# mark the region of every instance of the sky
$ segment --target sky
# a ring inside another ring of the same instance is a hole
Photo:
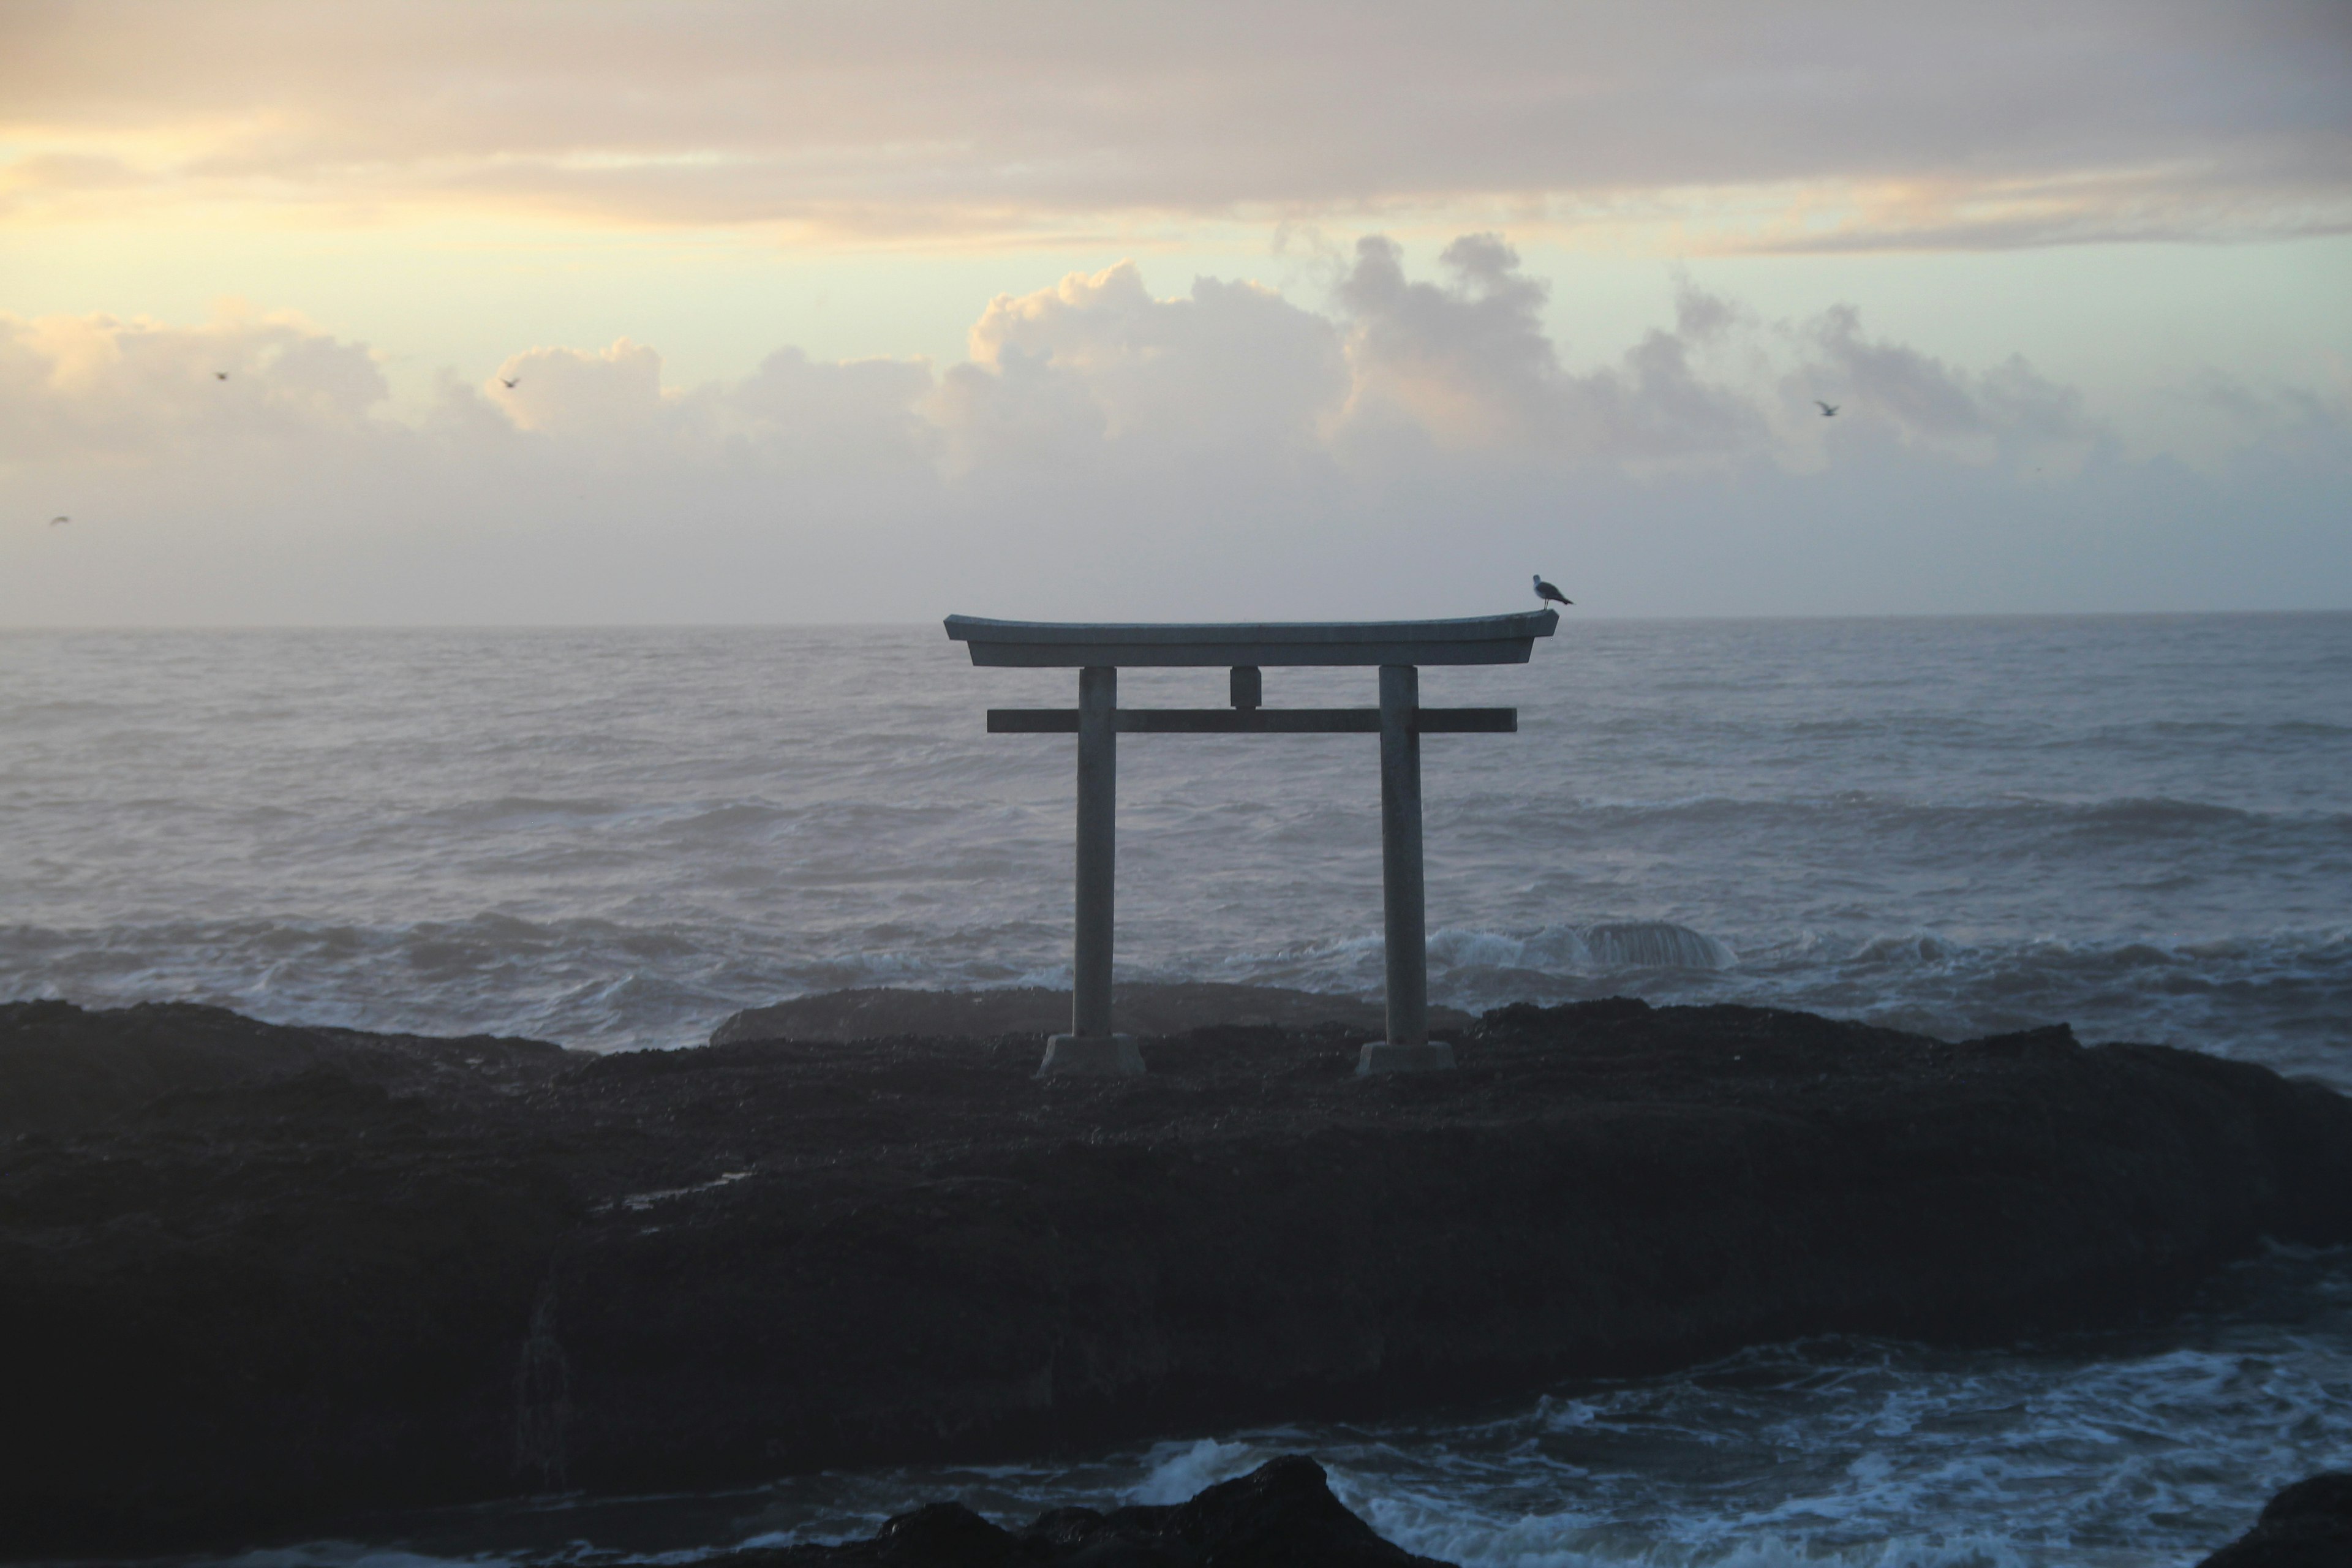
[[[1454,615],[1526,607],[1537,571],[1600,616],[2054,613],[2352,608],[2352,3],[1618,4],[943,3],[0,0],[0,626],[772,623],[929,619],[946,613],[1148,619]]]

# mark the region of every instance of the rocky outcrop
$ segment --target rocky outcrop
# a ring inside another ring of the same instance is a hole
[[[1034,1080],[1035,1037],[778,1041],[597,1058],[515,1040],[426,1040],[269,1026],[206,1007],[0,1006],[0,1342],[16,1347],[0,1507],[20,1553],[111,1552],[294,1529],[348,1510],[559,1489],[707,1488],[801,1469],[1046,1451],[1287,1418],[1363,1415],[1690,1362],[1754,1342],[1836,1331],[1975,1342],[2165,1310],[2265,1235],[2319,1244],[2352,1238],[2352,1104],[2260,1068],[2160,1047],[2081,1047],[2062,1028],[1955,1045],[1791,1013],[1615,1002],[1495,1012],[1458,1036],[1460,1071],[1357,1079],[1358,1028],[1213,1027],[1147,1041],[1144,1079]]]
[[[1055,1509],[1019,1532],[1001,1529],[959,1503],[938,1503],[893,1518],[870,1541],[735,1552],[707,1560],[715,1568],[1447,1568],[1433,1559],[1416,1556],[1382,1539],[1331,1495],[1324,1471],[1309,1457],[1286,1455],[1245,1476],[1210,1487],[1181,1506],[1129,1506],[1107,1513],[1082,1508]]]
[[[2264,1507],[2254,1528],[2238,1541],[2206,1558],[2199,1568],[2352,1568],[2352,1472],[2338,1471],[2315,1476],[2284,1489]]]
[[[886,1037],[989,1037],[1063,1032],[1071,1027],[1072,993],[1040,987],[1008,987],[977,991],[937,991],[879,987],[830,992],[739,1012],[721,1022],[709,1039],[713,1046],[783,1039],[840,1042]],[[1368,1039],[1382,1038],[1386,1015],[1381,1003],[1284,988],[1210,983],[1129,983],[1118,986],[1114,1002],[1114,1027],[1140,1036],[1167,1036],[1220,1025],[1307,1028],[1330,1025],[1353,1029]],[[1469,1015],[1442,1006],[1430,1008],[1430,1025],[1442,1035],[1465,1031],[1474,1023]]]

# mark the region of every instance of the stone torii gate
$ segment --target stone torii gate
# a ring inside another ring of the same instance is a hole
[[[1425,733],[1515,733],[1517,712],[1510,708],[1422,708],[1418,700],[1419,666],[1527,663],[1534,637],[1552,635],[1559,616],[1548,610],[1461,619],[1314,623],[1108,624],[1022,622],[950,615],[946,635],[968,645],[974,666],[1080,669],[1077,709],[990,709],[990,733],[1076,733],[1077,747],[1074,1004],[1071,1033],[1051,1037],[1039,1076],[1056,1073],[1133,1074],[1145,1070],[1133,1039],[1111,1030],[1117,733],[1376,733],[1380,734],[1387,1037],[1361,1047],[1359,1073],[1451,1068],[1452,1045],[1428,1040],[1425,921],[1419,740]],[[1263,666],[1379,666],[1379,708],[1286,709],[1262,708]],[[1222,667],[1230,668],[1230,708],[1139,710],[1117,707],[1117,677],[1119,667]]]

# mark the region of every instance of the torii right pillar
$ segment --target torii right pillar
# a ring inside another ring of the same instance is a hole
[[[1379,669],[1386,1038],[1361,1046],[1358,1074],[1452,1068],[1455,1064],[1452,1044],[1428,1039],[1426,933],[1417,666],[1383,664]]]

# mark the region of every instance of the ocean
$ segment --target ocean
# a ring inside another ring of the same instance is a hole
[[[267,1019],[386,1030],[530,1035],[595,1051],[693,1045],[733,1009],[840,986],[1067,984],[1072,773],[1067,738],[986,735],[983,708],[1073,703],[1070,671],[978,670],[929,624],[828,628],[0,632],[0,998],[208,1001]],[[1525,667],[1423,672],[1424,702],[1517,706],[1520,732],[1424,742],[1432,1000],[1466,1007],[1618,994],[1798,1007],[1956,1038],[2066,1020],[2083,1039],[2171,1042],[2352,1087],[2352,614],[2314,615],[1565,623]],[[1007,1520],[1054,1503],[1172,1496],[1289,1447],[1318,1453],[1347,1499],[1400,1542],[1467,1563],[2105,1564],[2183,1562],[2232,1536],[2277,1484],[2352,1458],[2352,1258],[2278,1253],[2241,1268],[2185,1323],[1991,1353],[1839,1341],[1766,1348],[1702,1370],[1370,1428],[1175,1435],[1156,1447],[1045,1467],[788,1478],[753,1494],[592,1504],[572,1500],[388,1522],[363,1540],[272,1548],[247,1564],[497,1559],[579,1542],[646,1554],[859,1532],[906,1502],[957,1494]],[[1376,995],[1381,970],[1376,745],[1369,737],[1125,737],[1120,744],[1119,977],[1233,981]],[[1369,704],[1370,671],[1271,671],[1269,705]],[[1222,671],[1123,672],[1128,705],[1222,704]]]

